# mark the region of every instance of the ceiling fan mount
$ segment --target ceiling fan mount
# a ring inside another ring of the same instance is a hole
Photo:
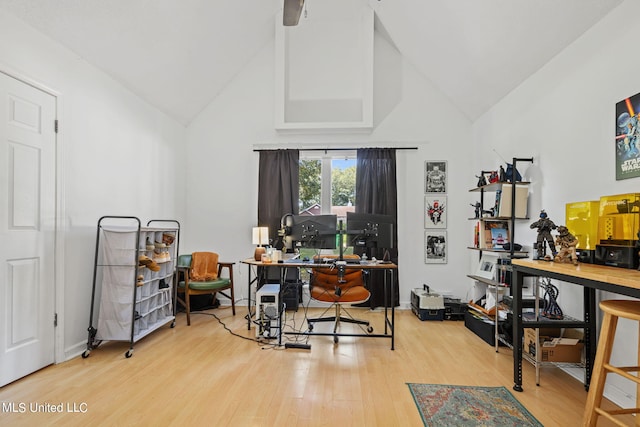
[[[301,15],[303,8],[305,0],[284,0],[283,17],[283,26],[294,26],[298,25],[299,19]]]

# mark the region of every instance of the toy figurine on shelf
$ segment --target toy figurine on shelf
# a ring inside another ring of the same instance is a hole
[[[499,181],[501,182],[505,182],[507,181],[506,174],[504,167],[501,165],[500,164],[499,171]]]
[[[537,252],[537,259],[552,260],[557,254],[554,243],[554,240],[551,234],[551,231],[557,228],[553,221],[549,219],[546,212],[542,210],[539,216],[539,220],[530,225],[531,229],[537,228],[538,232],[536,244]],[[547,243],[553,255],[552,257],[546,256],[546,245]]]
[[[570,262],[577,266],[578,264],[576,249],[578,241],[576,237],[572,234],[571,234],[566,226],[558,226],[557,230],[559,234],[556,238],[555,242],[556,246],[560,248],[559,252],[555,255],[554,260],[556,262],[560,262],[565,263]]]
[[[481,175],[480,176],[476,176],[478,179],[477,187],[481,187],[487,185],[486,176],[485,178],[484,171],[481,171]]]
[[[506,179],[506,182],[518,182],[522,181],[522,177],[518,170],[514,168],[512,164],[511,163],[507,163],[507,167],[505,175]]]
[[[480,202],[476,202],[475,204],[469,204],[475,208],[475,218],[480,218],[481,216],[482,206]]]
[[[489,172],[489,183],[495,183],[499,182],[499,177],[498,172],[494,170]]]

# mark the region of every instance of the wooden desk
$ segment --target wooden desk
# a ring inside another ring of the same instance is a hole
[[[553,321],[543,320],[526,322],[526,328],[549,327],[569,327],[584,328],[585,352],[585,388],[588,389],[591,376],[592,366],[596,351],[596,305],[595,290],[602,290],[632,297],[640,298],[640,271],[628,269],[581,263],[577,266],[566,263],[558,263],[525,259],[512,259],[513,275],[512,291],[513,301],[513,346],[514,368],[514,390],[522,392],[522,361],[523,339],[522,292],[524,278],[533,276],[538,277],[546,277],[578,285],[584,287],[583,293],[584,321]]]
[[[356,337],[387,338],[391,339],[391,350],[394,350],[395,339],[395,307],[393,303],[395,299],[395,290],[393,284],[393,280],[394,274],[397,269],[397,265],[392,263],[383,263],[371,262],[364,264],[347,264],[345,270],[381,270],[387,272],[391,278],[388,281],[386,273],[384,279],[384,292],[385,298],[384,307],[385,325],[383,334],[365,334],[343,333],[335,334],[331,333],[311,332],[293,332],[285,334],[308,335],[331,335]],[[252,268],[279,268],[281,272],[280,276],[282,285],[284,282],[284,271],[288,268],[328,268],[335,265],[332,263],[316,263],[312,261],[305,262],[296,260],[291,261],[264,263],[251,258],[240,261],[248,266],[248,329],[251,329],[251,323],[253,316],[252,310],[251,289],[252,284],[256,282],[256,287],[260,282],[257,270],[252,279]],[[387,286],[391,283],[390,297],[391,301],[386,301],[387,293]]]

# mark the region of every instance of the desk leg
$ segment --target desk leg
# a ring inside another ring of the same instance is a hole
[[[522,316],[522,291],[524,274],[518,272],[517,269],[513,269],[513,286],[512,290],[513,304],[513,342],[514,382],[513,390],[520,392],[523,392],[522,383],[522,355],[523,339]]]
[[[247,321],[247,325],[249,331],[251,328],[251,320],[252,316],[251,307],[251,286],[253,282],[251,278],[251,264],[248,264],[248,286],[247,301],[248,299],[247,308],[248,312]]]
[[[597,346],[596,341],[596,319],[597,315],[596,308],[596,295],[595,288],[584,287],[583,293],[584,315],[585,326],[584,330],[585,350],[585,388],[588,392],[591,379],[592,371],[596,353]]]
[[[248,276],[247,301],[248,301],[247,306],[248,314],[247,318],[247,322],[248,330],[252,329],[251,328],[251,324],[253,316],[252,309],[251,287],[254,282],[256,283],[256,290],[260,282],[261,268],[257,267],[255,278],[251,279],[252,273],[252,265],[248,263],[248,273],[247,278]]]
[[[391,281],[391,323],[390,327],[391,331],[391,350],[394,350],[395,340],[395,283],[394,272],[393,270],[389,270]]]

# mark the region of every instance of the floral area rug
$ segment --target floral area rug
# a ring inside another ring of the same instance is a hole
[[[407,383],[426,427],[438,427],[489,426],[493,427],[514,426],[520,427],[527,426],[542,426],[505,387],[487,387],[423,384]]]

